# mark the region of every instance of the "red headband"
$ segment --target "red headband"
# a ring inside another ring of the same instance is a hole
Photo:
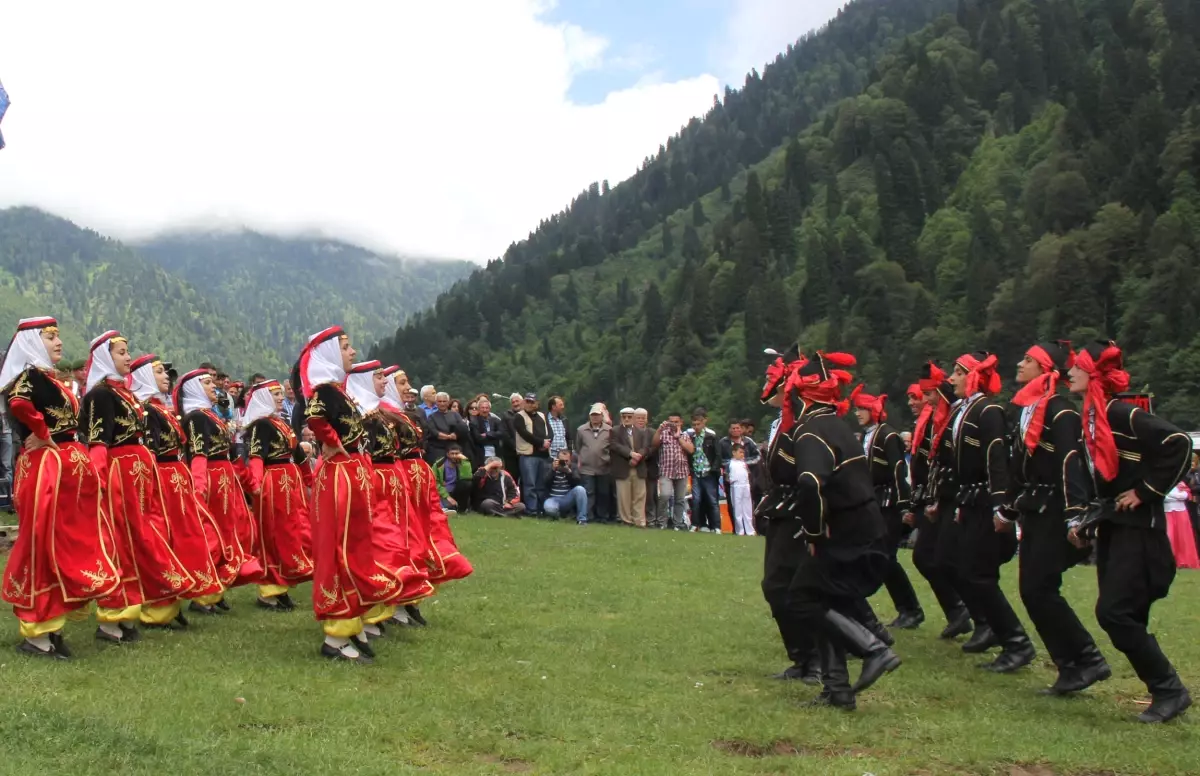
[[[885,406],[886,394],[875,396],[867,394],[863,391],[863,384],[858,384],[851,393],[850,402],[855,408],[866,410],[870,413],[872,423],[876,424],[886,421],[887,417]]]
[[[766,379],[760,399],[764,403],[768,401],[781,384],[786,385],[793,374],[808,362],[802,354],[796,359],[790,362],[785,362],[782,356],[777,358],[766,370]]]
[[[907,397],[917,401],[924,401],[924,393],[918,383],[913,383],[906,390]]]
[[[969,398],[979,392],[991,396],[999,392],[1001,388],[1001,380],[996,370],[998,359],[994,354],[990,354],[981,360],[977,359],[971,354],[964,354],[955,363],[967,372],[966,389],[966,394]]]
[[[1083,348],[1075,356],[1074,366],[1089,375],[1089,384],[1083,401],[1083,436],[1096,470],[1109,482],[1116,477],[1119,465],[1116,444],[1107,416],[1107,404],[1112,395],[1127,390],[1130,382],[1129,374],[1122,369],[1122,352],[1113,342],[1109,342],[1096,360]]]
[[[935,390],[945,382],[947,375],[942,369],[932,362],[928,363],[930,374],[929,378],[921,378],[917,384],[922,393],[927,393]]]
[[[821,375],[816,373],[804,375],[795,370],[788,382],[789,394],[793,388],[799,397],[807,403],[818,403],[832,405],[839,416],[843,415],[849,410],[850,402],[842,399],[842,390],[844,385],[848,385],[853,379],[852,375],[843,369],[831,369],[825,368],[825,372],[828,376],[823,379]],[[818,350],[817,357],[823,366],[827,364],[839,367],[849,367],[857,364],[854,356],[842,353],[825,353]]]

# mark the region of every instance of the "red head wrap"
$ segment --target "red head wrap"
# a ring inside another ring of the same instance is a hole
[[[781,385],[785,385],[793,373],[807,363],[807,359],[800,352],[798,346],[793,346],[787,353],[776,358],[766,371],[766,380],[759,400],[764,403],[768,402]]]
[[[923,401],[924,397],[924,394],[919,383],[913,383],[906,390],[906,396],[911,399],[917,401]]]
[[[850,403],[842,398],[842,388],[853,380],[852,375],[844,369],[831,367],[848,367],[856,365],[856,360],[852,355],[841,353],[826,353],[818,351],[813,360],[803,365],[793,373],[788,382],[788,394],[793,390],[806,403],[815,403],[832,405],[840,416],[848,412]]]
[[[925,365],[922,371],[923,373],[917,384],[918,387],[922,393],[926,393],[936,390],[945,382],[947,375],[938,365],[931,361]]]
[[[867,394],[863,391],[863,384],[859,384],[851,391],[850,402],[854,408],[867,410],[870,414],[872,424],[877,424],[886,421],[887,417],[885,406],[886,394],[875,396]]]
[[[1099,342],[1081,350],[1075,356],[1074,366],[1089,375],[1089,383],[1083,402],[1083,436],[1096,470],[1106,480],[1111,481],[1116,477],[1118,469],[1118,455],[1115,441],[1107,416],[1107,404],[1112,395],[1127,390],[1130,382],[1129,374],[1123,370],[1122,352],[1114,341]]]
[[[998,360],[995,355],[980,352],[973,354],[965,354],[956,361],[956,366],[960,367],[967,373],[966,386],[966,395],[970,397],[980,392],[990,396],[999,392],[1001,388],[1001,379],[996,370]]]
[[[1046,409],[1050,399],[1056,391],[1060,376],[1060,368],[1070,368],[1074,358],[1069,342],[1061,341],[1048,349],[1041,345],[1034,345],[1025,353],[1043,369],[1043,373],[1023,386],[1013,398],[1013,403],[1022,407],[1036,404],[1026,430],[1024,442],[1030,453],[1035,450],[1044,430]],[[1057,362],[1051,350],[1057,351],[1061,363]]]

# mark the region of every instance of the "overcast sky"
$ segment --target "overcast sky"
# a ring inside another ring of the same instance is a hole
[[[262,0],[179,2],[3,0],[0,77],[13,101],[2,127],[8,147],[0,152],[0,206],[33,204],[107,234],[131,240],[180,226],[238,226],[276,232],[317,231],[391,253],[486,260],[497,256],[595,180],[623,180],[693,115],[703,115],[725,83],[740,86],[746,71],[770,60],[790,42],[833,16],[844,0],[488,0],[314,2]]]

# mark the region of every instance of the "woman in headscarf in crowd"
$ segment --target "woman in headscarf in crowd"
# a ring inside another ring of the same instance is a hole
[[[310,580],[313,572],[311,529],[306,492],[312,483],[311,469],[307,464],[307,456],[294,432],[278,415],[284,400],[283,387],[277,380],[258,382],[249,390],[243,415],[244,433],[248,441],[249,464],[247,478],[252,498],[252,516],[259,539],[257,547],[259,562],[266,574],[258,586],[257,606],[274,611],[292,611],[295,607],[288,593],[289,589]]]
[[[396,467],[405,484],[410,506],[410,547],[414,561],[420,569],[423,565],[430,582],[436,585],[469,575],[472,570],[471,563],[458,551],[437,491],[435,473],[421,455],[420,440],[413,422],[403,423],[408,418],[396,406],[406,387],[407,377],[396,367],[389,367],[383,371],[385,376],[391,378],[384,384],[384,394],[380,404],[381,410],[395,416],[400,443],[400,458]],[[418,607],[412,604],[405,606],[406,613],[413,623],[422,626],[427,624]]]
[[[342,328],[334,326],[312,335],[301,354],[300,367],[307,422],[323,446],[322,464],[315,476],[312,508],[314,577],[313,607],[326,635],[320,654],[331,659],[370,663],[371,651],[363,634],[363,617],[377,605],[392,605],[403,593],[401,571],[384,565],[374,542],[374,491],[371,460],[365,451],[367,439],[361,415],[342,386],[356,354]]]
[[[261,580],[264,571],[254,553],[254,530],[239,479],[231,461],[231,438],[229,427],[213,410],[216,395],[210,371],[198,368],[182,376],[175,387],[174,404],[186,430],[189,465],[195,491],[214,520],[206,529],[212,532],[207,541],[222,584],[226,589]],[[229,610],[229,605],[223,598],[214,603],[218,610]],[[202,605],[189,608],[203,614]]]
[[[76,441],[79,405],[72,389],[54,377],[54,365],[62,359],[62,345],[56,320],[48,317],[21,319],[0,370],[0,392],[7,402],[13,429],[22,445],[14,465],[13,500],[19,523],[18,535],[7,562],[0,593],[13,607],[23,639],[16,650],[25,654],[66,660],[71,654],[61,635],[68,616],[85,615],[89,601],[104,599],[121,586],[121,571],[115,559],[111,526],[102,510],[100,480],[83,446]]]
[[[198,502],[187,467],[181,458],[185,439],[181,423],[161,399],[169,387],[170,378],[162,362],[153,353],[134,359],[130,368],[129,387],[145,411],[147,432],[145,438],[148,451],[154,455],[160,507],[152,516],[164,519],[156,527],[196,585],[182,597],[191,600],[193,606],[210,614],[223,591],[205,533],[205,525],[213,520]],[[172,628],[166,616],[170,611],[162,612],[143,606],[141,620],[143,625],[156,628]],[[174,612],[174,621],[187,628],[187,620],[179,610],[180,600],[169,605]]]
[[[144,444],[146,432],[146,410],[125,383],[132,362],[126,339],[116,331],[108,331],[92,341],[80,418],[81,432],[89,447],[89,456],[100,476],[122,574],[122,585],[98,603],[96,639],[112,643],[127,643],[140,639],[136,624],[141,619],[157,625],[169,624],[179,613],[179,598],[194,589],[195,581],[170,548],[166,537],[154,457]]]
[[[398,605],[411,605],[433,594],[434,590],[424,571],[412,562],[408,529],[409,505],[404,483],[396,467],[400,446],[396,428],[397,420],[379,406],[388,379],[378,360],[353,364],[346,381],[347,392],[363,416],[367,448],[373,470],[375,527],[373,540],[385,566],[397,569],[402,581],[402,592],[393,605],[375,607],[364,616],[364,632],[370,639],[383,635],[383,622],[388,621],[407,625],[406,618],[396,617]]]

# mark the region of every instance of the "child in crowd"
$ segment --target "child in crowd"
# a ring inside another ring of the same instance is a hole
[[[728,474],[731,490],[729,497],[735,524],[734,528],[737,535],[756,535],[753,526],[753,502],[751,494],[749,470],[745,460],[745,451],[743,447],[737,446],[732,449],[732,458],[729,463]]]

